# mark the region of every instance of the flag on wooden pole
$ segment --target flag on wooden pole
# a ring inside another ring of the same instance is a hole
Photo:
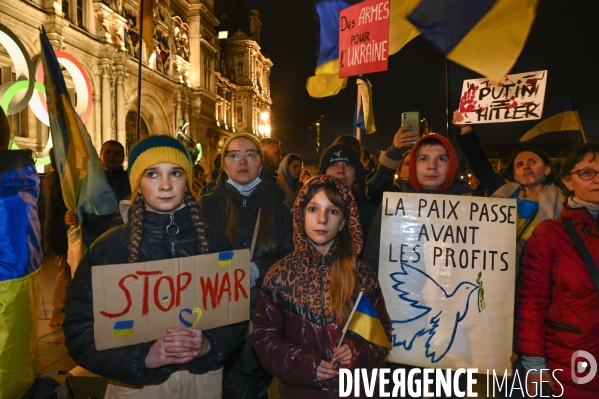
[[[84,213],[104,215],[118,212],[118,201],[112,189],[106,180],[103,166],[92,143],[91,138],[79,116],[72,106],[61,69],[54,51],[49,41],[43,26],[40,33],[41,57],[44,69],[44,81],[51,133],[58,173],[60,177],[61,187],[65,204],[68,210],[77,213],[80,222],[69,227],[68,234],[69,247],[68,258],[68,263],[74,271],[86,250],[83,240],[81,223]]]

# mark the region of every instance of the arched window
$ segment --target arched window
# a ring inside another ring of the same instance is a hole
[[[138,142],[137,135],[137,111],[129,111],[126,117],[126,153],[128,154],[131,148]],[[144,138],[149,136],[149,132],[142,116],[140,130],[140,140]]]

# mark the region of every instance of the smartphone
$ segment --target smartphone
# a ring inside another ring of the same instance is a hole
[[[411,111],[409,112],[403,112],[401,118],[402,118],[401,122],[401,126],[405,128],[406,127],[411,127],[412,132],[419,133],[418,138],[421,137],[422,134],[420,130],[420,119],[418,111]],[[410,144],[414,144],[416,141],[415,139],[412,143],[411,141]]]

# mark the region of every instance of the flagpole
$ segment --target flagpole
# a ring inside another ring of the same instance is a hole
[[[583,140],[584,143],[588,143],[588,141],[585,134],[584,129],[581,122],[579,115],[579,114],[576,110],[575,114],[580,130]]]
[[[141,13],[138,13],[139,23],[139,47],[138,80],[138,87],[137,124],[136,133],[137,131],[137,143],[140,139],[141,117],[141,81],[142,67],[143,41],[142,37],[143,29],[143,20],[144,0],[140,0],[140,6],[139,6],[142,11]]]
[[[363,292],[361,290],[358,297],[356,300],[355,304],[345,325],[343,329],[343,332],[337,347],[337,351],[339,349],[342,343],[344,337],[348,329],[350,323],[356,311],[361,298],[363,296]]]
[[[354,135],[359,142],[361,142],[361,131],[359,127],[357,127],[359,108],[358,102],[360,97],[358,80],[357,79],[359,79],[361,75],[359,76],[358,76],[356,80],[357,95],[355,104],[356,104],[354,113],[353,122]],[[361,158],[361,154],[357,154],[359,158]]]
[[[445,58],[445,64],[446,86],[446,127],[447,139],[450,140],[450,132],[449,128],[450,124],[449,100],[449,83],[448,64],[448,60],[446,56]]]

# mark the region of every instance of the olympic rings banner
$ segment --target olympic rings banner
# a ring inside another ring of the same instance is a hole
[[[47,126],[49,126],[49,118],[46,101],[44,81],[44,73],[39,53],[31,58],[20,39],[5,25],[0,24],[0,45],[4,47],[13,63],[16,81],[10,81],[0,85],[0,105],[8,116],[22,111],[29,105],[38,119]],[[91,82],[82,65],[71,54],[56,49],[55,53],[59,62],[69,73],[74,83],[77,96],[77,105],[73,108],[81,118],[82,122],[86,123],[91,113],[93,101],[92,96]],[[39,156],[46,157],[51,145],[51,139],[49,139],[45,149]],[[48,161],[41,164],[50,163]]]

